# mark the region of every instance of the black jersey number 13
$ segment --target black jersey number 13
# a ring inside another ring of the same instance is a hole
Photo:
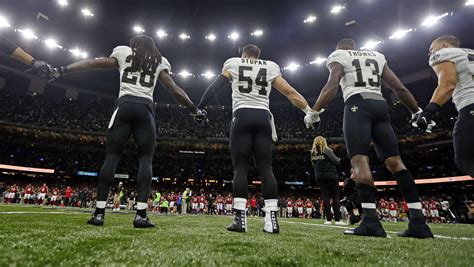
[[[260,68],[254,82],[250,76],[246,76],[245,73],[247,71],[252,71],[254,67],[250,66],[239,66],[239,81],[242,82],[246,82],[248,86],[239,85],[238,89],[242,93],[250,93],[252,90],[252,86],[255,81],[256,86],[261,86],[260,90],[258,91],[259,95],[267,95],[267,92],[266,87],[268,86],[267,75],[267,69],[265,68]]]
[[[130,56],[127,56],[125,61],[126,63],[130,63],[130,66],[124,69],[124,72],[122,76],[122,82],[131,84],[136,85],[137,83],[138,77],[131,73],[138,72],[138,70],[132,67],[133,55],[128,55]],[[141,86],[148,87],[153,87],[154,85],[155,76],[156,70],[157,67],[155,67],[150,70],[146,71],[141,71],[140,73],[139,82]],[[149,77],[148,81],[146,81],[146,76],[150,76]]]
[[[370,67],[372,65],[373,69],[372,73],[374,77],[366,79],[371,87],[379,87],[380,85],[380,71],[379,66],[376,60],[374,59],[366,59],[365,64],[365,66]],[[356,68],[356,72],[357,80],[354,84],[355,87],[365,87],[368,85],[367,84],[364,80],[365,77],[362,76],[361,64],[359,59],[355,59],[352,61],[352,65]]]

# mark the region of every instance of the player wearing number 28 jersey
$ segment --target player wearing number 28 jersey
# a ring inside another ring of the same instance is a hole
[[[339,83],[342,89],[345,105],[344,111],[343,128],[345,142],[357,185],[358,192],[364,212],[363,220],[356,229],[344,231],[348,234],[385,237],[386,233],[381,224],[376,210],[374,181],[369,165],[369,153],[371,142],[374,144],[378,157],[382,160],[389,171],[393,174],[406,201],[410,210],[410,223],[407,231],[403,232],[401,236],[424,238],[433,236],[424,219],[416,186],[410,173],[404,165],[399,155],[397,139],[390,122],[388,106],[381,92],[381,80],[386,83],[413,114],[419,114],[420,110],[413,96],[387,65],[384,55],[374,51],[356,51],[353,39],[343,39],[338,44],[335,51],[328,57],[327,66],[330,71],[330,76],[319,97],[313,109],[319,111],[328,104],[335,97]]]
[[[130,46],[116,46],[109,58],[90,59],[84,60],[65,66],[55,68],[51,74],[51,78],[58,78],[63,74],[95,69],[118,69],[120,74],[120,84],[119,97],[116,103],[114,111],[108,127],[105,161],[100,171],[97,193],[96,211],[88,223],[98,226],[103,225],[106,204],[109,189],[113,181],[116,168],[123,153],[123,149],[132,134],[138,148],[138,154],[139,168],[137,178],[137,214],[133,223],[135,227],[153,227],[146,214],[147,202],[149,194],[152,175],[152,160],[155,147],[156,131],[154,115],[155,111],[153,100],[153,94],[157,79],[168,90],[199,119],[204,120],[206,115],[198,110],[183,90],[174,83],[169,73],[171,67],[167,59],[163,57],[150,37],[141,35],[131,39]]]
[[[230,140],[232,159],[234,169],[233,186],[235,216],[234,221],[227,229],[231,231],[243,232],[247,231],[246,214],[246,202],[248,198],[248,187],[247,174],[254,161],[259,174],[262,178],[262,190],[265,201],[265,216],[264,231],[270,233],[279,233],[279,228],[276,217],[278,209],[278,203],[277,185],[272,168],[272,136],[276,137],[272,116],[269,110],[269,97],[272,86],[289,99],[291,103],[308,114],[315,113],[309,107],[305,99],[281,77],[280,68],[276,63],[268,60],[259,59],[260,49],[254,45],[247,45],[242,51],[241,58],[231,58],[225,62],[221,74],[208,88],[202,98],[198,108],[203,108],[212,99],[215,92],[228,85],[230,80],[232,85],[233,115],[231,126]]]

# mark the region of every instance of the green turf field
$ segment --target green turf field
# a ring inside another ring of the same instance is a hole
[[[132,225],[133,214],[106,214],[106,223],[102,228],[84,224],[90,215],[76,209],[29,207],[10,205],[0,205],[0,266],[53,266],[57,265],[74,266],[114,265],[143,266],[159,265],[166,266],[229,266],[366,266],[474,266],[474,225],[432,225],[434,234],[444,236],[431,240],[400,239],[391,232],[404,229],[405,223],[386,223],[385,227],[391,237],[386,239],[342,236],[341,232],[344,228],[322,226],[320,220],[296,219],[280,219],[281,235],[271,235],[263,233],[261,218],[249,218],[249,232],[244,234],[228,232],[224,229],[231,221],[231,217],[217,216],[172,216],[150,215],[151,220],[158,226],[150,229],[134,229]]]

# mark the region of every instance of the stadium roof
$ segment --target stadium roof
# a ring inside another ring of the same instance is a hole
[[[73,55],[72,50],[79,54],[83,51],[89,57],[108,56],[115,46],[127,44],[130,38],[142,30],[154,38],[159,49],[169,60],[175,73],[185,70],[195,76],[186,78],[178,75],[175,80],[186,89],[194,100],[198,99],[210,81],[204,75],[208,70],[215,74],[219,73],[223,62],[229,57],[238,56],[238,48],[251,42],[262,48],[262,57],[276,61],[284,69],[283,75],[308,98],[314,98],[328,77],[324,65],[324,58],[332,52],[337,41],[345,37],[353,38],[361,47],[368,41],[373,41],[377,50],[385,54],[390,65],[401,76],[409,75],[428,68],[427,57],[428,48],[432,39],[443,34],[454,34],[461,38],[463,47],[473,47],[474,39],[472,34],[474,5],[466,6],[466,0],[445,1],[441,0],[420,1],[368,0],[354,1],[260,0],[220,1],[198,0],[151,1],[139,0],[70,1],[46,0],[3,0],[0,9],[0,14],[7,18],[11,29],[0,29],[0,34],[9,36],[37,57],[57,65],[70,63],[80,58]],[[117,73],[112,70],[92,73],[72,75],[64,78],[62,82],[81,87],[96,88],[116,95],[118,91]],[[37,38],[27,40],[14,30],[32,29]],[[157,90],[157,97],[165,102],[173,100],[164,90]],[[400,39],[390,38],[399,29],[407,31],[405,37]],[[50,45],[61,45],[63,49],[49,49],[44,42],[53,37],[56,43],[49,41]],[[424,20],[430,15],[437,17],[446,14],[437,22]],[[428,88],[418,94],[427,95],[435,88]],[[228,98],[221,98],[222,104],[228,104]],[[25,67],[9,61],[18,68]],[[161,38],[156,34],[161,29],[160,35],[167,37]],[[291,67],[297,70],[292,72]]]

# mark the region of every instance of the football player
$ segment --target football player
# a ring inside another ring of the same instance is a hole
[[[40,187],[37,199],[37,203],[38,205],[42,205],[45,199],[48,192],[48,188],[46,184],[47,183],[42,183],[44,184]]]
[[[474,50],[461,48],[459,39],[454,36],[448,35],[439,37],[432,42],[429,50],[430,54],[429,63],[435,72],[438,78],[438,85],[433,94],[430,102],[419,116],[415,119],[415,125],[423,129],[427,127],[427,122],[432,120],[443,105],[447,103],[451,97],[455,105],[458,112],[458,117],[453,130],[453,140],[455,159],[455,163],[459,170],[474,178],[474,138],[471,137],[474,130]]]
[[[97,226],[103,225],[108,190],[113,181],[116,168],[121,158],[124,147],[132,134],[138,147],[138,154],[139,168],[137,178],[137,212],[133,224],[135,228],[155,227],[146,214],[148,196],[150,190],[152,174],[152,161],[155,148],[156,133],[155,118],[155,108],[153,100],[153,94],[157,79],[182,104],[187,107],[198,123],[207,120],[205,112],[198,110],[182,88],[176,85],[170,75],[171,66],[167,59],[162,55],[155,45],[153,39],[144,35],[139,35],[130,40],[129,46],[119,46],[114,48],[109,58],[88,59],[73,63],[69,65],[55,68],[50,77],[56,79],[65,74],[96,69],[118,69],[120,73],[120,92],[108,129],[105,161],[100,171],[97,193],[96,211],[88,223]]]
[[[275,62],[259,59],[261,50],[255,45],[249,44],[243,48],[240,58],[234,57],[227,60],[224,64],[221,75],[210,85],[202,97],[198,106],[201,110],[213,97],[215,92],[226,86],[231,80],[232,88],[233,114],[230,137],[231,153],[234,170],[233,187],[235,217],[233,223],[226,229],[230,231],[243,232],[247,231],[246,205],[248,197],[248,184],[247,175],[252,163],[251,158],[254,157],[257,171],[262,178],[262,188],[264,203],[265,218],[264,223],[264,231],[268,233],[279,233],[279,228],[277,220],[278,202],[278,192],[277,183],[272,170],[272,140],[276,140],[276,134],[272,116],[269,110],[269,97],[271,89],[275,88],[289,99],[291,103],[306,113],[314,113],[308,105],[306,100],[290,85],[282,78],[279,67]],[[314,116],[310,118],[318,118]]]
[[[28,72],[32,72],[38,75],[42,78],[48,78],[53,68],[51,65],[43,61],[35,59],[29,54],[22,49],[13,42],[3,37],[0,37],[0,52],[1,52],[26,64],[31,66],[31,69],[27,70]]]
[[[387,237],[376,211],[374,181],[369,164],[370,143],[373,142],[378,156],[384,163],[387,169],[393,174],[406,201],[410,210],[410,221],[407,230],[398,235],[406,237],[429,238],[433,237],[422,213],[420,200],[414,180],[411,174],[406,168],[399,155],[398,141],[390,122],[388,106],[381,92],[381,81],[385,82],[405,106],[412,112],[412,120],[422,112],[413,96],[388,66],[383,54],[375,51],[357,51],[353,39],[343,39],[337,44],[336,49],[328,58],[326,65],[330,72],[329,78],[313,108],[316,111],[320,111],[329,104],[336,94],[339,84],[341,85],[345,105],[344,110],[343,129],[346,148],[353,169],[358,192],[361,201],[364,214],[361,224],[357,228],[345,231],[346,234]],[[305,115],[308,116],[318,117],[319,113]]]

